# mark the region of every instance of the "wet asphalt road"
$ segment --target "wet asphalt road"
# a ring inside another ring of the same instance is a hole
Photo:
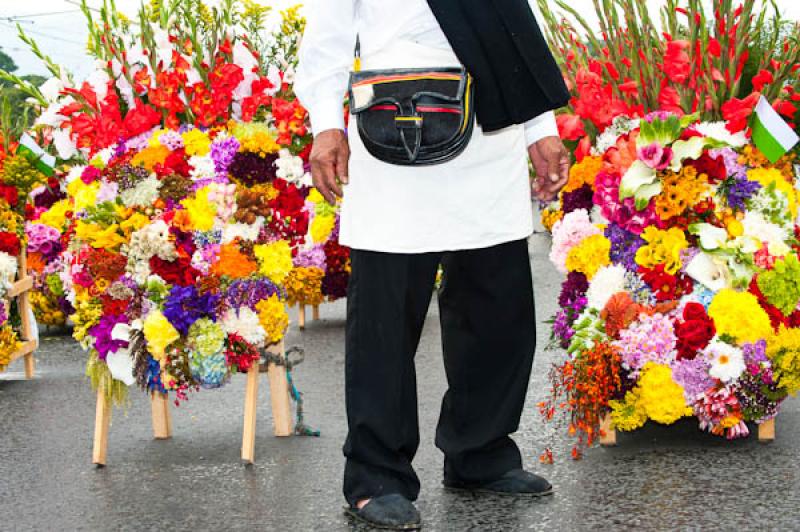
[[[95,398],[83,373],[85,355],[69,337],[45,337],[37,354],[37,377],[31,381],[23,380],[21,361],[0,376],[0,530],[267,530],[271,531],[366,530],[349,524],[342,514],[340,484],[343,462],[341,447],[346,431],[343,390],[344,303],[323,306],[321,319],[301,333],[293,327],[286,344],[304,346],[307,361],[295,371],[296,382],[305,395],[307,422],[322,431],[322,438],[273,438],[265,378],[261,386],[255,466],[246,468],[239,461],[244,380],[241,375],[222,390],[202,391],[173,411],[174,438],[166,441],[152,440],[149,404],[145,395],[132,388],[130,408],[115,411],[110,432],[108,467],[97,470],[90,464]],[[800,530],[800,475],[798,471],[800,416],[795,399],[788,402],[777,422],[777,441],[766,446],[751,439],[731,443],[699,432],[691,421],[670,428],[652,427],[631,435],[620,435],[618,448],[591,450],[581,462],[568,459],[570,444],[562,429],[542,423],[535,405],[547,394],[546,372],[558,354],[538,352],[526,408],[517,437],[527,465],[551,479],[557,494],[542,501],[456,495],[444,492],[440,485],[442,457],[433,444],[436,417],[445,387],[436,304],[431,308],[417,359],[422,440],[415,464],[424,485],[418,503],[427,531],[606,530]],[[542,234],[531,239],[539,321],[552,315],[560,278],[546,261],[548,242]],[[556,465],[540,466],[537,456],[548,445],[556,452]],[[546,326],[539,326],[540,345],[544,345]]]

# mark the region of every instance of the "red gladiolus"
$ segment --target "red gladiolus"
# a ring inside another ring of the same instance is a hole
[[[560,114],[556,117],[559,133],[562,139],[571,140],[576,140],[586,135],[586,132],[582,120],[577,115],[569,114]]]
[[[667,49],[664,55],[663,71],[669,79],[676,83],[682,84],[687,80],[690,72],[691,66],[690,58],[687,51],[690,47],[690,42],[683,40],[677,40],[667,43]]]
[[[774,82],[774,77],[772,73],[766,69],[762,69],[757,75],[753,77],[752,81],[754,89],[759,92],[763,90],[764,86],[770,84]]]
[[[755,92],[743,99],[733,98],[722,105],[723,118],[727,121],[726,128],[732,133],[736,133],[742,131],[747,127],[749,119],[760,97],[760,93]]]
[[[797,113],[797,107],[789,101],[782,100],[778,100],[773,104],[773,108],[779,113],[784,116],[790,119],[793,119]]]
[[[129,110],[125,117],[123,124],[129,137],[136,136],[149,130],[161,123],[161,114],[157,112],[154,108],[137,100],[135,107]]]
[[[583,158],[591,153],[592,143],[591,138],[587,135],[582,138],[577,147],[575,151],[575,156],[577,161],[579,162],[583,160]]]

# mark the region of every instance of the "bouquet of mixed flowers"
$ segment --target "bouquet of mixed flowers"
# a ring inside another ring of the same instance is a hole
[[[21,271],[21,265],[25,264],[25,250],[30,241],[26,236],[26,218],[30,218],[34,210],[35,197],[50,181],[47,174],[52,174],[52,158],[47,157],[31,136],[25,135],[18,141],[12,142],[10,138],[20,138],[11,122],[8,102],[4,101],[2,107],[2,135],[0,139],[0,371],[4,370],[21,344],[26,333],[22,329],[21,309],[16,298],[8,298],[16,280],[25,276],[25,271]]]
[[[291,92],[292,57],[303,23],[294,9],[284,12],[279,37],[259,37],[269,9],[250,2],[225,1],[212,10],[200,2],[153,3],[141,10],[136,24],[105,4],[97,22],[84,5],[90,24],[90,50],[98,58],[97,69],[81,84],[74,83],[47,59],[55,76],[41,88],[25,87],[44,106],[36,124],[49,133],[61,159],[74,161],[61,183],[47,188],[27,230],[46,260],[43,269],[48,287],[73,307],[74,337],[91,352],[87,373],[113,397],[120,400],[127,385],[135,383],[148,391],[173,391],[182,399],[190,388],[222,386],[233,372],[244,372],[259,361],[259,349],[281,341],[288,323],[286,302],[340,297],[349,269],[348,252],[337,244],[338,214],[311,185],[307,162],[311,144],[306,112]]]
[[[552,344],[567,351],[568,359],[551,370],[552,396],[539,407],[548,420],[561,408],[569,414],[570,432],[579,438],[573,456],[598,439],[602,419],[609,414],[613,429],[636,430],[649,420],[669,425],[686,416],[696,417],[702,429],[731,439],[748,435],[747,422],[761,423],[775,417],[784,399],[800,390],[800,228],[797,224],[800,169],[792,152],[769,160],[750,139],[753,104],[742,104],[753,96],[716,101],[715,95],[725,93],[725,80],[714,73],[705,89],[691,88],[709,101],[686,99],[683,106],[664,105],[664,96],[655,96],[653,109],[624,102],[623,79],[598,92],[576,84],[575,113],[564,115],[559,122],[579,127],[590,143],[578,149],[577,160],[557,201],[543,210],[543,222],[552,229],[551,262],[567,276],[559,296],[559,309],[552,322]],[[608,106],[608,117],[580,117],[586,97]],[[698,81],[703,81],[709,65],[686,58]],[[796,43],[786,53],[792,63],[779,68],[797,72],[799,49]],[[790,98],[795,96],[790,82],[774,92]],[[709,26],[718,26],[737,14],[731,11]],[[597,60],[606,72],[616,63]],[[670,82],[661,84],[661,95],[670,93]],[[601,85],[602,73],[587,71]],[[688,11],[690,20],[701,12]]]

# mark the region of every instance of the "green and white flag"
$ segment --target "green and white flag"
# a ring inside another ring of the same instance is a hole
[[[795,146],[800,139],[796,133],[773,108],[765,97],[762,95],[755,109],[754,120],[752,127],[752,139],[757,148],[773,163]]]
[[[53,175],[56,162],[56,158],[43,150],[29,134],[25,133],[20,139],[19,144],[16,152],[23,155],[31,161],[39,171],[49,177]]]

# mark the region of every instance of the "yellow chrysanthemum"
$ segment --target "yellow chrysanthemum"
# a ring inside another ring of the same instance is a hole
[[[749,180],[758,182],[765,188],[774,183],[777,191],[782,193],[788,199],[789,207],[793,219],[797,217],[797,193],[792,184],[787,179],[781,171],[775,168],[755,168],[747,171],[747,176]]]
[[[541,222],[544,227],[548,232],[552,232],[552,229],[556,222],[560,221],[563,218],[564,214],[562,210],[557,210],[546,208],[541,211],[540,217]]]
[[[756,296],[747,292],[740,292],[730,289],[723,289],[715,295],[708,309],[708,314],[713,320],[718,334],[734,337],[740,343],[753,342],[770,337],[772,333],[772,329],[768,315],[759,304]]]
[[[153,310],[145,319],[143,323],[143,331],[147,344],[148,351],[156,360],[160,361],[165,358],[165,349],[172,343],[180,338],[180,334],[178,332],[164,315],[158,310]]]
[[[269,244],[262,244],[254,246],[253,251],[259,263],[259,272],[277,284],[281,284],[293,267],[291,252],[288,241],[280,240]]]
[[[288,304],[291,306],[298,302],[307,305],[318,305],[322,303],[324,298],[321,290],[324,271],[317,267],[298,267],[293,269],[286,278],[284,282],[288,297]]]
[[[312,188],[307,197],[306,200],[311,202],[317,204],[324,202],[325,200],[321,193],[315,188]]]
[[[609,254],[611,245],[609,240],[603,234],[595,234],[584,239],[570,250],[567,256],[566,263],[566,267],[568,271],[580,272],[585,274],[590,280],[599,269],[610,264]]]
[[[193,228],[198,231],[208,231],[212,229],[217,211],[217,205],[208,199],[210,187],[203,187],[196,192],[195,197],[189,197],[180,202],[185,208],[188,214],[190,222]]]
[[[652,268],[662,263],[666,272],[672,275],[676,274],[682,266],[680,252],[689,246],[684,233],[681,229],[674,227],[667,230],[661,230],[653,226],[648,226],[640,236],[648,243],[639,248],[635,256],[636,263],[645,268]]]
[[[667,365],[649,362],[643,367],[634,393],[638,396],[637,402],[644,411],[649,419],[664,424],[671,424],[683,417],[692,415],[692,408],[686,404],[683,387],[674,381],[671,368]]]
[[[788,393],[793,395],[800,391],[800,329],[781,326],[780,330],[768,340],[766,353],[772,362],[773,367],[778,384],[782,388]]]
[[[624,400],[613,400],[609,401],[609,405],[612,409],[610,414],[613,427],[617,430],[624,431],[630,431],[635,430],[643,426],[647,420],[647,414],[644,408],[640,403],[638,399],[638,395],[632,391],[627,391]]]
[[[313,243],[323,243],[329,238],[334,228],[336,219],[334,215],[328,216],[317,215],[313,219],[310,230]]]
[[[283,338],[285,331],[289,324],[289,320],[284,303],[279,299],[276,294],[267,299],[259,301],[256,305],[256,309],[259,318],[259,322],[266,333],[268,344],[273,344],[278,342]]]
[[[97,200],[97,195],[99,191],[101,183],[99,181],[95,181],[87,185],[80,179],[74,179],[67,187],[67,191],[69,195],[73,200],[75,210],[78,211],[86,209],[87,207],[95,205]]]
[[[190,156],[205,156],[210,152],[211,140],[206,132],[200,130],[195,128],[187,131],[181,135],[184,143],[185,152]]]
[[[231,125],[230,130],[239,142],[241,151],[256,153],[262,156],[279,152],[280,146],[277,142],[276,137],[268,125],[262,122],[239,122]]]

